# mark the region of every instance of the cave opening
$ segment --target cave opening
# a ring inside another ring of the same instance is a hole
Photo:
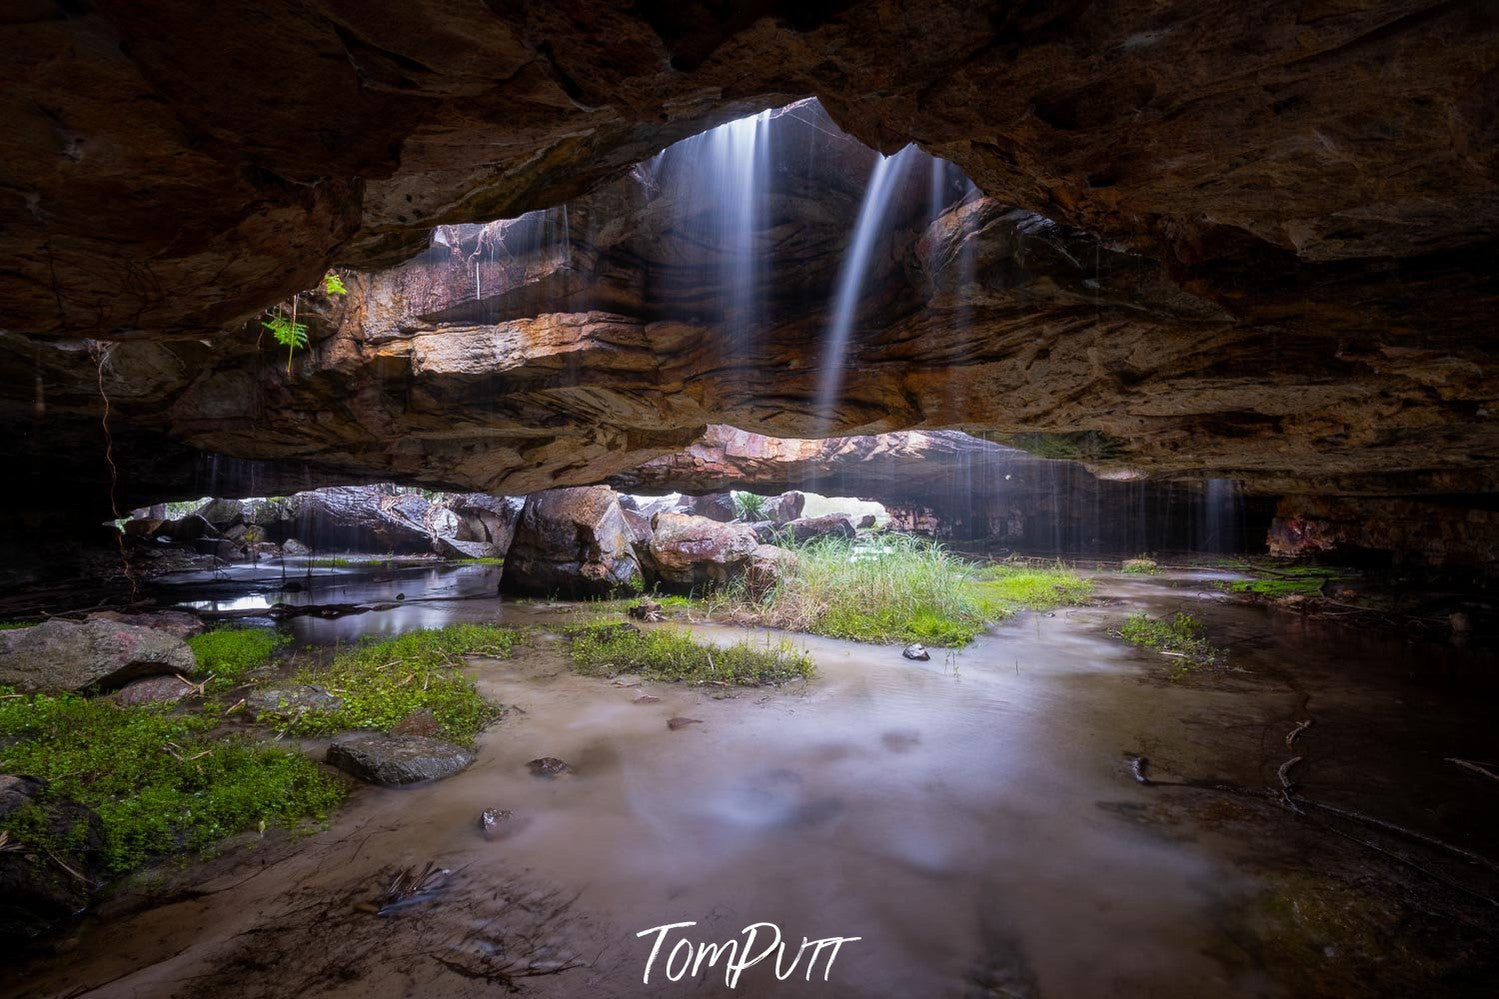
[[[744,982],[753,994],[1155,996],[1489,994],[1499,982],[1494,607],[1498,529],[1492,345],[1494,205],[1491,27],[1451,6],[1393,20],[1355,4],[1315,12],[965,11],[962,4],[685,7],[581,5],[513,12],[349,7],[185,34],[161,13],[66,4],[25,29],[13,149],[0,393],[10,432],[0,567],[0,937],[15,953],[1,992],[18,994],[423,994],[653,995],[673,982]],[[296,92],[240,70],[265,50],[304,53]]]

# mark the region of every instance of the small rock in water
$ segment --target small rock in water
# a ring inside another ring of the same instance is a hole
[[[508,826],[513,814],[510,810],[487,808],[481,814],[479,818],[479,829],[486,840],[494,840],[502,837],[504,833],[502,827]]]
[[[550,779],[563,775],[574,773],[573,767],[558,758],[547,757],[530,760],[527,765],[532,775],[539,778]]]
[[[703,720],[689,717],[672,717],[667,723],[670,730],[677,730],[693,724],[701,724]]]
[[[632,703],[645,705],[659,703],[660,698],[656,696],[647,694],[641,694],[633,699]]]
[[[926,661],[930,660],[930,654],[924,646],[918,643],[914,643],[904,648],[902,655],[909,660]]]
[[[439,737],[442,733],[441,726],[432,711],[428,708],[420,708],[411,712],[391,729],[391,734],[401,736],[412,736]]]

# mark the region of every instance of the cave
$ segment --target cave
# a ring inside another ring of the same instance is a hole
[[[38,0],[7,12],[0,397],[9,485],[0,500],[0,995],[654,995],[692,988],[771,996],[1469,996],[1499,992],[1499,737],[1493,730],[1499,566],[1499,15],[1489,3],[962,3],[140,4]]]

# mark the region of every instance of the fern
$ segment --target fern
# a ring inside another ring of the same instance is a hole
[[[322,285],[324,292],[330,295],[342,296],[347,294],[347,288],[339,275],[333,271],[329,270],[325,275],[322,281]]]
[[[278,343],[288,349],[287,373],[291,373],[292,360],[295,349],[305,349],[309,342],[307,325],[296,320],[295,301],[292,314],[289,318],[280,307],[266,319],[262,321],[262,326],[271,332]]]

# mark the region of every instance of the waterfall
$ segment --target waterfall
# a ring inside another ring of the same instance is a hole
[[[822,423],[824,437],[831,430],[841,387],[845,358],[877,239],[881,233],[891,198],[908,161],[909,146],[892,156],[878,158],[867,183],[851,241],[843,257],[833,305],[831,322],[825,339],[815,412]]]
[[[705,248],[713,259],[717,274],[712,288],[716,300],[704,310],[715,317],[727,334],[730,350],[740,352],[750,345],[764,318],[765,282],[770,248],[759,240],[766,227],[766,207],[769,199],[772,111],[766,111],[722,125],[674,144],[640,167],[636,176],[652,193],[672,197],[679,213],[675,226],[693,244]]]

